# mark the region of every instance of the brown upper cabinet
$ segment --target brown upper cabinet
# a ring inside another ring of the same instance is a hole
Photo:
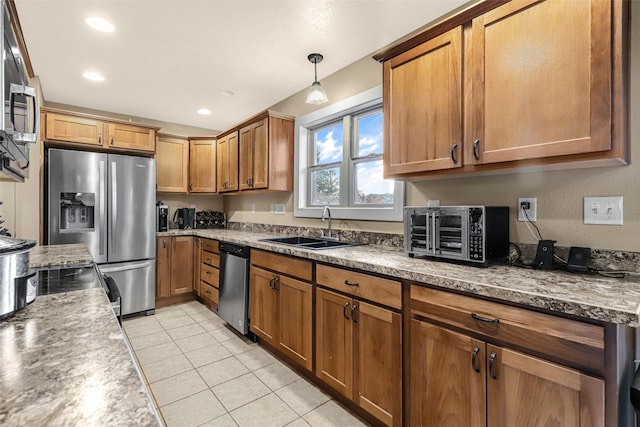
[[[238,132],[234,131],[217,139],[217,188],[219,193],[229,192],[238,190]]]
[[[253,119],[252,122],[240,128],[240,159],[239,163],[240,179],[240,190],[293,191],[293,124],[293,118],[280,115],[271,111],[267,111]]]
[[[189,153],[189,193],[213,193],[217,192],[216,181],[216,140],[210,137],[202,138],[190,138],[189,144],[190,148]]]
[[[462,167],[462,28],[458,27],[386,62],[384,68],[384,100],[385,104],[384,149],[383,161],[387,173],[395,175],[400,174]]]
[[[76,113],[68,113],[55,110],[44,110],[46,114],[45,129],[45,140],[49,142],[87,145],[110,150],[114,149],[118,150],[148,153],[155,153],[156,128],[120,122],[95,116]]]
[[[162,192],[185,193],[188,191],[189,165],[189,142],[187,138],[164,134],[159,134],[157,142],[157,148],[155,157],[156,161],[157,192]]]
[[[385,125],[384,169],[386,177],[413,177],[585,161],[611,164],[628,162],[628,134],[626,84],[628,73],[628,2],[621,0],[608,1],[592,0],[577,2],[573,8],[560,0],[516,0],[509,2],[480,2],[431,26],[412,38],[377,55],[376,59],[383,60]]]

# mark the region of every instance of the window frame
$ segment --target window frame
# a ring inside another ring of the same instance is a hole
[[[372,160],[366,156],[362,157],[351,157],[351,151],[355,150],[353,138],[356,128],[346,126],[344,117],[349,115],[356,117],[382,107],[382,86],[380,85],[354,96],[295,119],[294,170],[294,217],[320,218],[324,207],[310,204],[310,180],[308,171],[312,160],[311,145],[308,138],[313,137],[314,129],[343,120],[343,158],[340,168],[341,187],[347,191],[341,191],[340,198],[341,206],[330,205],[332,217],[336,219],[386,221],[401,222],[405,198],[405,186],[403,181],[394,180],[394,205],[377,205],[347,206],[351,198],[355,203],[355,164]],[[330,164],[323,164],[320,169],[326,168]],[[383,156],[379,155],[380,161]],[[348,131],[351,135],[347,136]]]

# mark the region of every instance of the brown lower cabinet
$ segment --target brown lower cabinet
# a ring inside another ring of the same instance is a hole
[[[192,293],[193,287],[193,238],[190,236],[167,236],[157,238],[157,284],[156,299],[176,296],[182,294]]]
[[[194,285],[197,281],[196,290],[196,294],[202,298],[205,302],[215,304],[217,307],[219,300],[219,272],[220,260],[218,246],[218,241],[210,239],[200,239],[198,250],[198,255],[196,261],[198,264],[197,275],[194,279]]]
[[[604,426],[604,381],[575,370],[506,348],[475,339],[470,336],[414,319],[411,323],[411,415],[410,426],[445,427],[449,426],[488,427],[516,426],[530,427],[551,425],[589,427]]]
[[[312,371],[312,308],[313,288],[311,284],[274,272],[268,271],[258,267],[252,266],[250,272],[250,325],[251,331],[268,343],[282,352],[294,361],[309,371]]]
[[[316,288],[316,374],[320,379],[387,425],[392,426],[402,426],[402,387],[401,338],[402,332],[401,315],[388,309],[380,307],[324,289]]]
[[[605,427],[605,381],[584,371],[599,372],[604,368],[604,329],[599,326],[429,288],[413,285],[411,289],[410,364],[410,425],[430,427],[464,426],[475,427],[497,427],[510,426],[527,427],[550,426]],[[555,362],[566,359],[568,366]]]

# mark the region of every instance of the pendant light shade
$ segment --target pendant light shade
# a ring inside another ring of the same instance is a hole
[[[309,89],[306,100],[306,103],[313,104],[321,104],[328,101],[328,99],[324,90],[321,85],[317,79],[317,64],[323,60],[323,56],[317,53],[313,53],[308,56],[308,60],[314,64],[314,81]]]

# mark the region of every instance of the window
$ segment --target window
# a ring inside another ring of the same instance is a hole
[[[404,201],[404,187],[402,182],[383,179],[382,154],[383,111],[380,87],[296,119],[296,160],[297,166],[295,202],[295,216],[320,217],[322,209],[325,205],[332,207],[333,218],[375,220],[401,221]]]

